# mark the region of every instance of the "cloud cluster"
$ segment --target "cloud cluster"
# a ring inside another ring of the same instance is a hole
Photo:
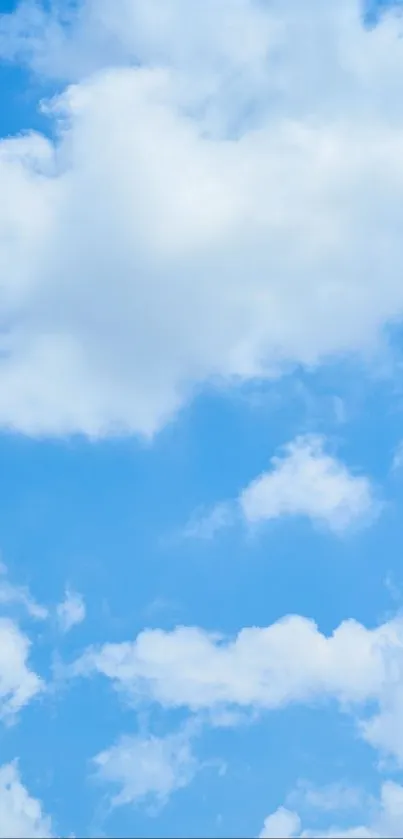
[[[106,644],[99,648],[90,648],[72,665],[71,675],[103,674],[131,699],[155,702],[167,708],[182,707],[197,712],[236,708],[262,710],[276,709],[294,703],[307,703],[335,699],[342,710],[360,714],[359,731],[368,742],[393,756],[403,765],[402,706],[403,658],[403,622],[399,617],[370,630],[354,620],[343,621],[330,636],[323,635],[313,621],[294,615],[285,618],[265,628],[244,628],[234,639],[217,636],[198,628],[179,627],[172,631],[145,630],[132,642]],[[378,709],[369,717],[365,709],[369,701]]]
[[[0,54],[65,87],[43,106],[49,120],[49,136],[31,132],[0,140],[0,426],[33,435],[60,435],[79,432],[95,438],[120,432],[153,435],[188,401],[195,387],[279,376],[296,365],[312,366],[346,353],[376,351],[389,324],[401,321],[403,310],[401,234],[403,215],[403,107],[400,86],[403,68],[399,18],[391,13],[378,29],[364,31],[357,0],[272,0],[271,4],[248,0],[88,0],[60,3],[47,11],[39,2],[23,0],[14,13],[0,17]],[[351,619],[326,637],[313,622],[295,614],[267,627],[244,628],[236,638],[223,638],[194,627],[142,631],[135,640],[88,649],[71,668],[73,675],[103,674],[131,699],[220,716],[239,710],[269,710],[290,704],[335,700],[343,711],[355,713],[361,737],[403,764],[403,621],[398,617],[371,630]],[[242,492],[235,506],[248,523],[301,514],[338,532],[374,511],[371,483],[328,454],[318,438],[299,438]],[[94,758],[98,775],[118,787],[115,804],[155,797],[161,802],[191,780],[198,767],[187,734],[160,737],[124,737]],[[28,667],[29,640],[12,619],[0,618],[0,717],[9,720],[43,689],[41,679]],[[8,835],[51,836],[51,826],[23,786],[15,764],[0,768],[0,809]],[[403,804],[401,787],[384,784],[378,814],[368,826],[344,832],[344,837],[398,835]],[[267,818],[262,835],[309,836],[296,812],[282,808]],[[0,581],[0,601],[21,604],[34,618],[47,615],[24,590],[12,586],[3,576]],[[84,602],[71,592],[55,612],[64,632],[84,618]],[[227,522],[226,505],[216,511],[212,529]]]
[[[325,839],[392,839],[401,837],[403,828],[403,787],[390,780],[382,784],[380,800],[372,809],[374,810],[367,825],[359,825],[349,828],[342,828],[332,827],[327,830],[316,831],[302,828],[302,820],[297,813],[285,807],[281,807],[266,818],[259,839],[315,839],[315,837]]]
[[[401,252],[403,111],[398,83],[403,67],[397,20],[392,16],[371,32],[363,30],[358,1],[331,2],[284,0],[262,5],[255,0],[194,1],[128,0],[121,6],[111,0],[87,1],[64,9],[65,25],[56,11],[45,13],[36,2],[22,3],[15,13],[1,18],[0,52],[26,61],[38,72],[75,82],[46,107],[55,139],[31,133],[1,141],[0,265],[2,280],[2,319],[0,337],[0,425],[31,434],[64,434],[76,431],[95,436],[121,432],[155,433],[200,384],[278,375],[291,364],[315,364],[331,355],[375,347],[386,324],[402,315]]]

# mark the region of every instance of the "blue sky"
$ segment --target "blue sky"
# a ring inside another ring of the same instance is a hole
[[[0,488],[0,837],[315,837],[403,837],[403,592],[402,274],[403,113],[400,86],[403,61],[399,4],[311,0],[105,0],[0,2],[0,461],[3,467]]]

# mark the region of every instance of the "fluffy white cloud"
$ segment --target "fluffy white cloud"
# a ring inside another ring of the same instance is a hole
[[[21,709],[25,705],[41,691],[43,687],[42,681],[29,667],[27,662],[29,653],[30,642],[13,621],[5,618],[0,618],[0,718],[11,720]]]
[[[275,0],[267,5],[248,0],[207,1],[166,0],[89,0],[70,7],[71,23],[62,28],[55,12],[41,14],[33,3],[23,4],[14,16],[2,18],[1,49],[27,59],[37,71],[77,80],[48,108],[56,141],[32,133],[0,143],[0,257],[2,308],[0,347],[0,425],[33,434],[61,434],[79,430],[93,436],[125,431],[152,434],[178,409],[198,382],[273,376],[292,363],[315,364],[332,354],[374,348],[386,322],[400,317],[403,309],[401,238],[403,179],[403,106],[398,82],[403,70],[403,56],[397,19],[391,15],[380,28],[366,33],[359,22],[359,2],[311,0],[302,8],[299,0]]]
[[[284,447],[283,455],[272,457],[271,468],[254,479],[241,493],[237,501],[220,503],[204,516],[195,515],[184,531],[184,537],[212,538],[218,530],[231,525],[239,519],[250,525],[254,525],[283,516],[306,516],[314,522],[340,534],[352,526],[367,523],[377,515],[381,507],[370,480],[365,476],[353,474],[343,463],[325,451],[325,439],[317,435],[307,435],[299,437]]]
[[[4,16],[0,28],[0,52],[5,57],[26,62],[39,73],[65,80],[77,80],[106,66],[130,64],[135,60],[140,64],[173,66],[192,82],[192,96],[197,92],[202,96],[213,92],[217,79],[241,73],[243,85],[258,85],[264,74],[267,51],[273,44],[279,25],[274,16],[267,15],[257,3],[246,0],[196,0],[189,4],[186,0],[121,0],[118,15],[112,0],[86,0],[78,4],[80,13],[74,13],[69,2],[61,2],[46,14],[41,1],[23,0],[13,15]]]
[[[324,524],[334,531],[340,531],[372,513],[376,507],[370,481],[365,477],[351,474],[344,464],[324,451],[324,441],[320,437],[299,437],[286,447],[283,457],[274,457],[271,462],[272,468],[255,479],[240,495],[240,506],[245,519],[252,524],[286,515],[306,516],[317,522]]]
[[[51,819],[44,815],[41,804],[38,800],[31,797],[21,781],[17,764],[15,762],[0,766],[0,839],[52,839]]]
[[[382,785],[380,800],[373,809],[375,810],[368,825],[362,825],[346,829],[332,827],[328,830],[314,831],[307,829],[302,829],[302,820],[297,813],[281,806],[277,811],[266,818],[259,839],[274,839],[278,837],[285,839],[300,839],[314,837],[323,837],[323,839],[390,839],[395,838],[400,839],[403,831],[403,787],[391,781],[387,781]]]
[[[64,601],[58,604],[56,611],[58,623],[61,631],[66,634],[73,626],[82,622],[85,618],[86,612],[85,603],[83,597],[80,593],[67,589]]]
[[[300,616],[290,616],[265,628],[245,628],[233,639],[224,638],[197,628],[179,627],[172,631],[145,630],[132,642],[107,644],[102,647],[88,649],[72,668],[71,675],[88,675],[98,672],[112,680],[117,688],[124,691],[130,699],[154,701],[165,707],[186,707],[194,712],[207,711],[216,713],[222,709],[275,709],[297,702],[307,703],[332,698],[338,700],[341,710],[359,714],[358,729],[368,742],[403,762],[403,738],[398,735],[403,729],[402,707],[403,661],[403,621],[398,617],[371,630],[353,620],[343,621],[330,637],[322,634],[314,622]],[[366,707],[369,701],[378,708],[369,716]]]
[[[297,813],[291,811],[284,807],[280,807],[272,814],[268,816],[265,820],[263,828],[258,839],[287,839],[297,835],[300,830],[301,825],[301,821]]]
[[[101,753],[94,760],[100,780],[119,786],[119,792],[111,799],[114,806],[153,800],[160,805],[164,805],[173,792],[188,785],[192,780],[198,768],[198,763],[191,751],[190,731],[185,730],[164,737],[146,736],[123,736],[115,745]]]

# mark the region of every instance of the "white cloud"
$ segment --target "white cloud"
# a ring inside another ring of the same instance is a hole
[[[15,762],[0,766],[0,839],[51,839],[52,835],[51,822],[49,818],[43,814],[42,806],[39,801],[31,797],[21,781],[18,767]]]
[[[29,653],[30,641],[20,630],[16,624],[7,618],[0,618],[0,718],[10,720],[32,699],[42,690],[43,686],[41,679],[30,669],[27,662]]]
[[[142,699],[158,703],[165,707],[185,707],[194,712],[206,711],[216,713],[222,709],[266,710],[284,707],[292,703],[309,703],[334,699],[338,702],[341,710],[358,716],[358,730],[368,742],[403,762],[403,739],[398,732],[403,731],[402,702],[403,666],[403,621],[398,617],[372,629],[368,629],[352,619],[341,623],[330,636],[323,635],[312,621],[294,614],[265,628],[244,628],[235,639],[224,638],[197,628],[179,627],[172,631],[146,630],[140,633],[135,641],[88,649],[73,666],[70,675],[88,675],[98,672],[112,680],[118,690],[125,692],[130,700]],[[375,710],[368,714],[368,701]]]
[[[12,722],[20,710],[43,689],[43,683],[36,673],[30,669],[28,661],[31,643],[27,635],[23,633],[16,622],[6,616],[0,616],[0,717],[3,721]],[[48,616],[48,611],[34,600],[27,589],[13,585],[7,578],[7,568],[0,560],[0,605],[21,605],[33,618],[43,620]]]
[[[0,265],[2,280],[2,328],[0,344],[0,425],[31,434],[62,434],[78,431],[95,436],[121,431],[153,434],[188,398],[195,383],[275,375],[291,363],[315,364],[333,354],[374,348],[386,322],[400,318],[403,308],[401,237],[403,178],[403,105],[398,81],[403,72],[403,57],[397,19],[390,15],[380,29],[365,33],[360,23],[358,1],[335,2],[284,0],[262,5],[251,0],[207,1],[163,0],[86,0],[66,29],[25,3],[14,17],[2,17],[1,49],[24,56],[37,70],[77,81],[49,109],[57,141],[31,134],[1,141]]]
[[[119,787],[119,791],[112,799],[113,806],[150,801],[163,806],[173,792],[188,785],[192,780],[199,766],[191,750],[190,733],[185,729],[177,733],[163,737],[149,736],[124,736],[112,747],[98,755],[94,760],[97,767],[97,774],[101,780]]]
[[[7,578],[7,568],[0,560],[0,604],[17,604],[23,606],[30,616],[36,619],[43,620],[47,618],[48,614],[48,610],[44,607],[38,604],[32,597],[28,590],[24,587],[17,586],[11,583]]]
[[[301,820],[297,814],[283,807],[281,807],[272,814],[268,816],[265,820],[263,828],[259,835],[259,839],[286,839],[296,836],[300,830],[301,824]]]
[[[67,633],[74,626],[80,623],[85,619],[86,611],[84,599],[80,593],[67,589],[64,601],[63,601],[58,605],[56,610],[58,623],[60,628],[63,633]]]
[[[297,813],[286,808],[282,807],[266,818],[259,839],[274,839],[278,837],[285,839],[302,839],[312,837],[323,837],[323,839],[390,839],[395,838],[400,839],[403,831],[403,787],[391,781],[387,781],[382,785],[380,800],[377,804],[368,825],[359,825],[349,828],[342,828],[332,827],[328,829],[316,830],[302,829],[302,820]]]
[[[243,84],[258,84],[262,76],[267,50],[276,37],[278,24],[256,4],[247,0],[223,0],[218,4],[213,0],[197,0],[191,4],[181,0],[121,0],[118,15],[112,0],[89,0],[80,4],[79,14],[69,13],[66,3],[60,4],[62,15],[56,8],[45,14],[41,2],[21,2],[14,16],[4,16],[0,32],[0,51],[3,56],[27,62],[40,74],[75,81],[106,66],[129,64],[135,59],[139,64],[174,66],[188,79],[201,95],[211,92],[218,77],[226,77],[241,72]],[[69,22],[69,28],[63,26],[63,19]]]
[[[307,516],[315,522],[322,523],[336,532],[341,531],[374,512],[376,508],[371,482],[365,477],[351,474],[344,464],[324,451],[324,440],[319,437],[308,436],[298,438],[287,446],[283,457],[275,457],[271,460],[272,468],[258,477],[242,492],[239,501],[243,515],[248,522],[255,523],[276,518],[283,515]]]
[[[274,456],[271,461],[271,468],[257,477],[241,492],[237,501],[220,503],[208,513],[200,516],[195,515],[183,532],[185,537],[212,538],[218,530],[231,525],[239,519],[250,525],[254,525],[283,516],[306,516],[313,522],[340,534],[354,525],[367,523],[378,514],[381,506],[370,480],[366,476],[352,474],[342,462],[325,451],[327,441],[319,435],[304,435],[285,446],[282,456]]]
[[[401,668],[401,651],[395,649],[390,651],[390,659],[388,663],[388,684],[379,713],[368,720],[362,721],[361,730],[363,736],[372,746],[396,757],[399,764],[403,767],[403,674]]]

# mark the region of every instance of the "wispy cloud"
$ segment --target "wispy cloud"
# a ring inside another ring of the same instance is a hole
[[[173,792],[188,785],[193,779],[200,766],[192,751],[191,745],[192,729],[184,727],[181,731],[161,737],[152,735],[134,736],[127,735],[120,738],[116,744],[96,756],[94,761],[99,779],[118,788],[118,792],[112,797],[112,806],[119,806],[131,803],[137,804],[144,801],[159,806],[165,805]]]
[[[9,581],[8,576],[8,569],[4,563],[0,561],[0,604],[6,605],[11,604],[22,606],[28,613],[32,617],[39,620],[45,620],[49,614],[48,609],[36,602],[26,587],[17,586]]]
[[[84,621],[86,614],[86,609],[83,596],[67,587],[65,595],[65,599],[57,605],[56,610],[57,621],[60,629],[63,633],[67,633],[76,625]]]

